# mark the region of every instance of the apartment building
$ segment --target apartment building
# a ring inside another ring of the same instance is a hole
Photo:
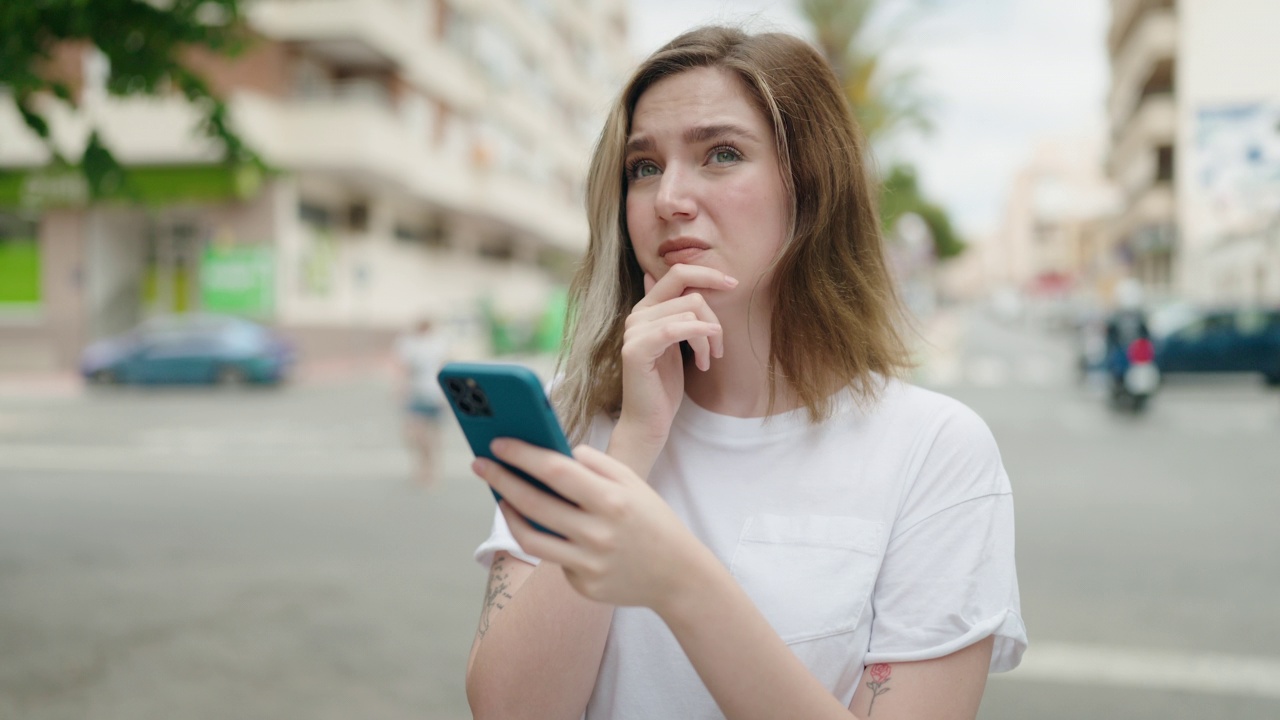
[[[72,69],[81,111],[48,102],[56,142],[77,157],[91,128],[97,128],[130,173],[141,202],[89,204],[79,176],[49,170],[49,154],[6,105],[0,112],[0,315],[0,368],[72,368],[84,343],[125,329],[153,314],[201,310],[242,314],[282,327],[312,357],[385,348],[388,337],[422,316],[473,327],[480,310],[516,321],[535,319],[561,288],[568,269],[586,245],[583,189],[589,154],[609,102],[627,69],[625,0],[254,0],[246,9],[257,42],[234,60],[194,54],[187,59],[227,101],[237,129],[271,170],[222,166],[217,149],[193,131],[199,118],[180,97],[119,101],[105,97],[103,58],[86,48],[60,48],[58,62]]]
[[[1280,26],[1280,3],[1267,0],[1112,0],[1112,22],[1108,37],[1112,75],[1107,108],[1111,133],[1107,172],[1122,191],[1123,210],[1111,233],[1112,251],[1155,296],[1176,295],[1206,302],[1280,302],[1280,73],[1280,44],[1275,43],[1274,30]]]
[[[1005,287],[1017,288],[1032,294],[1056,296],[1069,292],[1105,300],[1123,271],[1106,250],[1106,229],[1118,215],[1120,204],[1117,190],[1102,172],[1102,142],[1092,134],[1042,139],[1014,177],[998,231],[989,239],[983,254],[987,277]]]
[[[1280,71],[1280,43],[1276,42],[1276,29],[1280,27],[1280,3],[1270,0],[1180,0],[1180,62],[1178,70],[1178,146],[1186,149],[1179,161],[1177,184],[1183,253],[1181,280],[1187,294],[1215,303],[1280,305]]]
[[[1111,65],[1111,81],[1107,104],[1110,140],[1106,171],[1121,193],[1123,209],[1112,227],[1113,255],[1156,295],[1171,293],[1174,288],[1176,250],[1178,246],[1178,217],[1174,182],[1177,153],[1177,110],[1174,92],[1178,58],[1179,20],[1175,0],[1111,0],[1112,16],[1107,42]]]

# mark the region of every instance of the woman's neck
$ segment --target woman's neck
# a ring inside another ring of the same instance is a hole
[[[744,309],[739,314],[716,309],[724,334],[724,357],[712,360],[708,371],[701,371],[690,361],[685,364],[685,394],[701,407],[714,413],[736,417],[764,417],[768,412],[769,399],[770,313],[767,308],[758,307],[748,316]],[[774,414],[798,408],[800,404],[786,382],[780,382],[776,388],[777,396],[772,410]]]

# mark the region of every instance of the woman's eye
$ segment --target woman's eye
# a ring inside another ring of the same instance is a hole
[[[650,177],[658,174],[658,168],[652,161],[642,160],[631,164],[627,173],[630,178],[635,179]]]
[[[715,163],[726,163],[738,161],[742,158],[737,151],[731,148],[720,148],[713,151],[712,158]]]

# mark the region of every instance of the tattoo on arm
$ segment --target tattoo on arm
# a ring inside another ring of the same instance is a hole
[[[879,695],[889,692],[890,688],[886,686],[890,680],[892,670],[889,664],[879,663],[867,667],[867,674],[872,679],[865,684],[872,692],[872,697],[868,709],[868,716],[870,716],[876,699]]]
[[[509,576],[505,564],[505,558],[498,558],[492,565],[478,632],[480,638],[484,637],[490,626],[491,616],[494,611],[504,609],[506,601],[510,600],[512,596],[508,591],[509,586],[508,581]]]

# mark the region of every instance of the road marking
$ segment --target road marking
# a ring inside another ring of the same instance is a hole
[[[1191,653],[1174,651],[1058,643],[1032,643],[1017,670],[998,677],[1012,680],[1041,681],[1083,685],[1100,685],[1280,699],[1280,657],[1251,656],[1216,653]]]

